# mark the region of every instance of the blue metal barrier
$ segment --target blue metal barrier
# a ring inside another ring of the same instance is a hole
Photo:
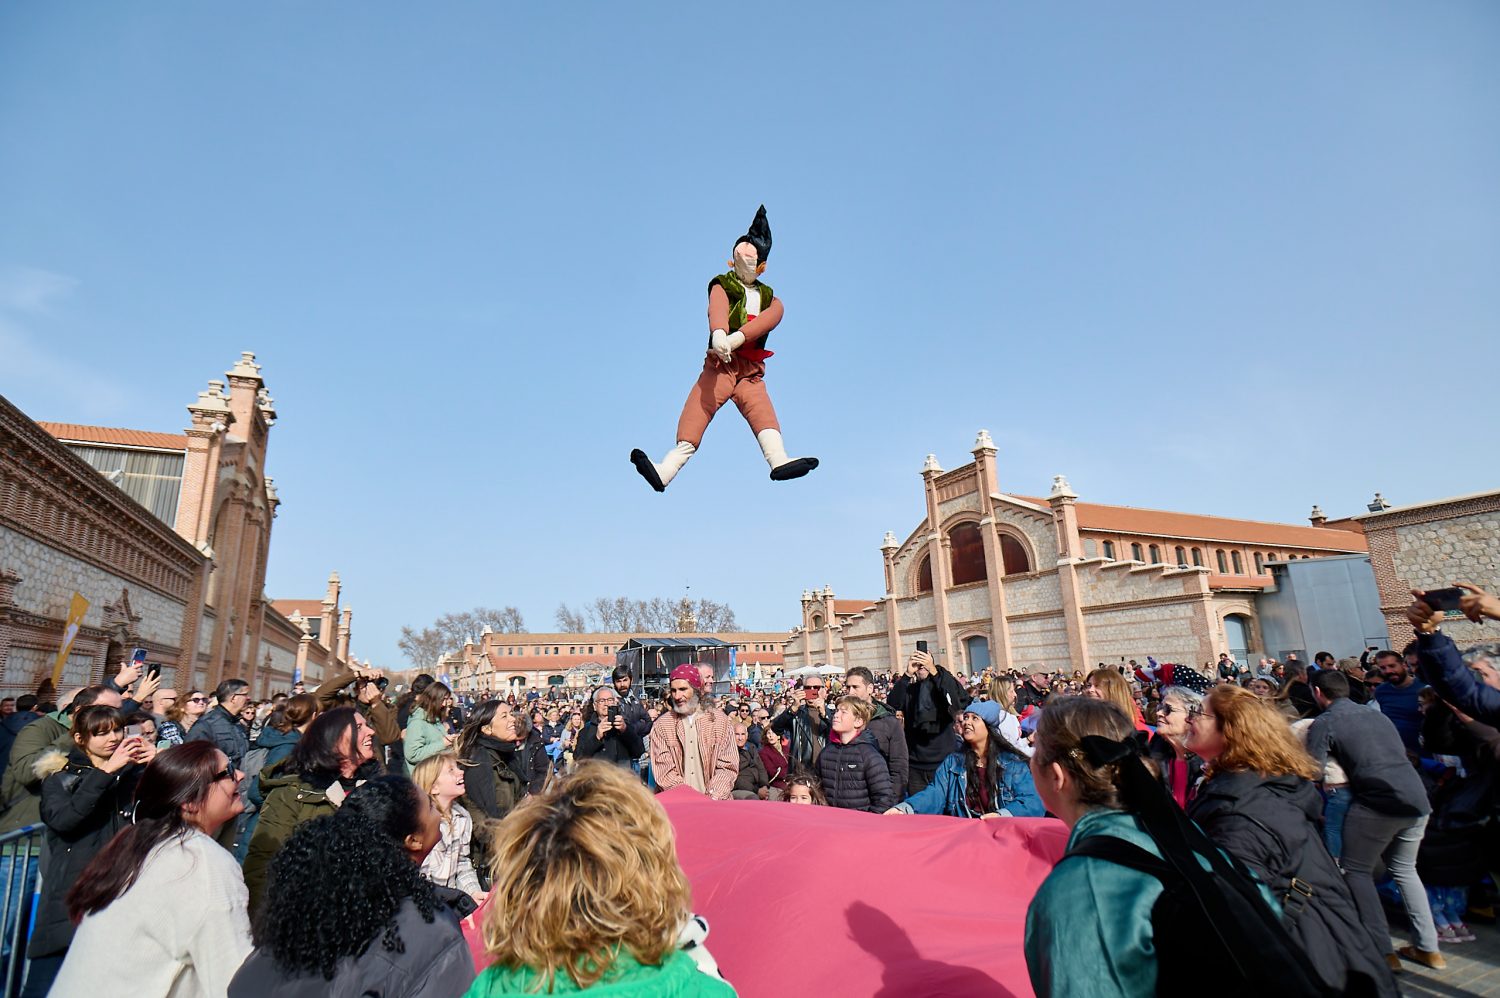
[[[21,992],[30,964],[26,954],[38,906],[40,886],[39,865],[45,825],[37,823],[0,836],[0,963],[3,967],[3,998],[16,998]]]

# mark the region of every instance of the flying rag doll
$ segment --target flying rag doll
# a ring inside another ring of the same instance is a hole
[[[766,338],[783,317],[783,304],[759,278],[765,269],[772,239],[763,204],[746,234],[734,242],[729,271],[713,278],[708,285],[709,344],[702,372],[690,392],[678,422],[675,446],[658,462],[653,462],[640,448],[631,451],[631,461],[644,479],[661,493],[694,454],[710,421],[725,403],[732,399],[750,426],[770,468],[770,479],[779,481],[800,478],[819,466],[816,457],[788,458],[774,408],[764,383],[765,360],[774,354],[765,349]]]

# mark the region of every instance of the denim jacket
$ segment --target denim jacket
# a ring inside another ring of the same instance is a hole
[[[938,814],[975,818],[981,817],[968,806],[967,777],[964,752],[955,752],[944,759],[927,787],[895,806],[905,813]],[[1001,772],[996,798],[991,801],[991,809],[1005,817],[1042,817],[1045,811],[1034,784],[1027,760],[1003,751],[1000,756]]]

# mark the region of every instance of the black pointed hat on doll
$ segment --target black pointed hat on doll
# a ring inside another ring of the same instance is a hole
[[[757,250],[759,263],[766,263],[772,244],[772,237],[766,214],[765,206],[761,204],[747,232],[735,241],[735,247],[742,243],[749,243]]]

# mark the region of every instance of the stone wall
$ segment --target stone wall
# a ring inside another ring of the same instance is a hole
[[[1022,671],[1041,670],[1051,671],[1072,665],[1064,617],[1059,614],[1010,621],[1011,667]]]
[[[1380,599],[1393,647],[1401,648],[1413,635],[1403,613],[1411,601],[1410,590],[1445,587],[1456,581],[1468,582],[1492,592],[1500,592],[1500,492],[1492,492],[1358,517],[1365,530]],[[1450,618],[1443,628],[1461,646],[1494,639],[1495,624],[1475,625],[1461,618]]]
[[[184,604],[42,544],[12,530],[0,526],[0,568],[18,575],[14,598],[17,605],[36,613],[62,621],[67,619],[72,594],[76,591],[91,601],[83,622],[86,627],[104,627],[104,606],[118,599],[122,591],[128,592],[132,610],[140,616],[139,634],[148,643],[175,649],[181,637],[186,609]]]
[[[1085,607],[1142,601],[1183,594],[1205,591],[1206,572],[1195,570],[1184,571],[1163,566],[1144,566],[1126,562],[1099,561],[1080,563],[1077,573],[1080,585],[1082,602]]]
[[[1061,594],[1057,573],[1054,569],[1041,574],[1009,577],[1003,581],[1006,615],[1013,616],[1060,610],[1062,605]]]
[[[1195,628],[1195,617],[1202,617],[1201,602],[1189,603],[1174,603],[1121,608],[1085,613],[1085,624],[1089,637],[1089,650],[1093,660],[1085,668],[1099,663],[1118,664],[1121,659],[1134,659],[1144,666],[1148,655],[1160,662],[1183,662],[1199,668],[1203,664],[1200,637]]]

